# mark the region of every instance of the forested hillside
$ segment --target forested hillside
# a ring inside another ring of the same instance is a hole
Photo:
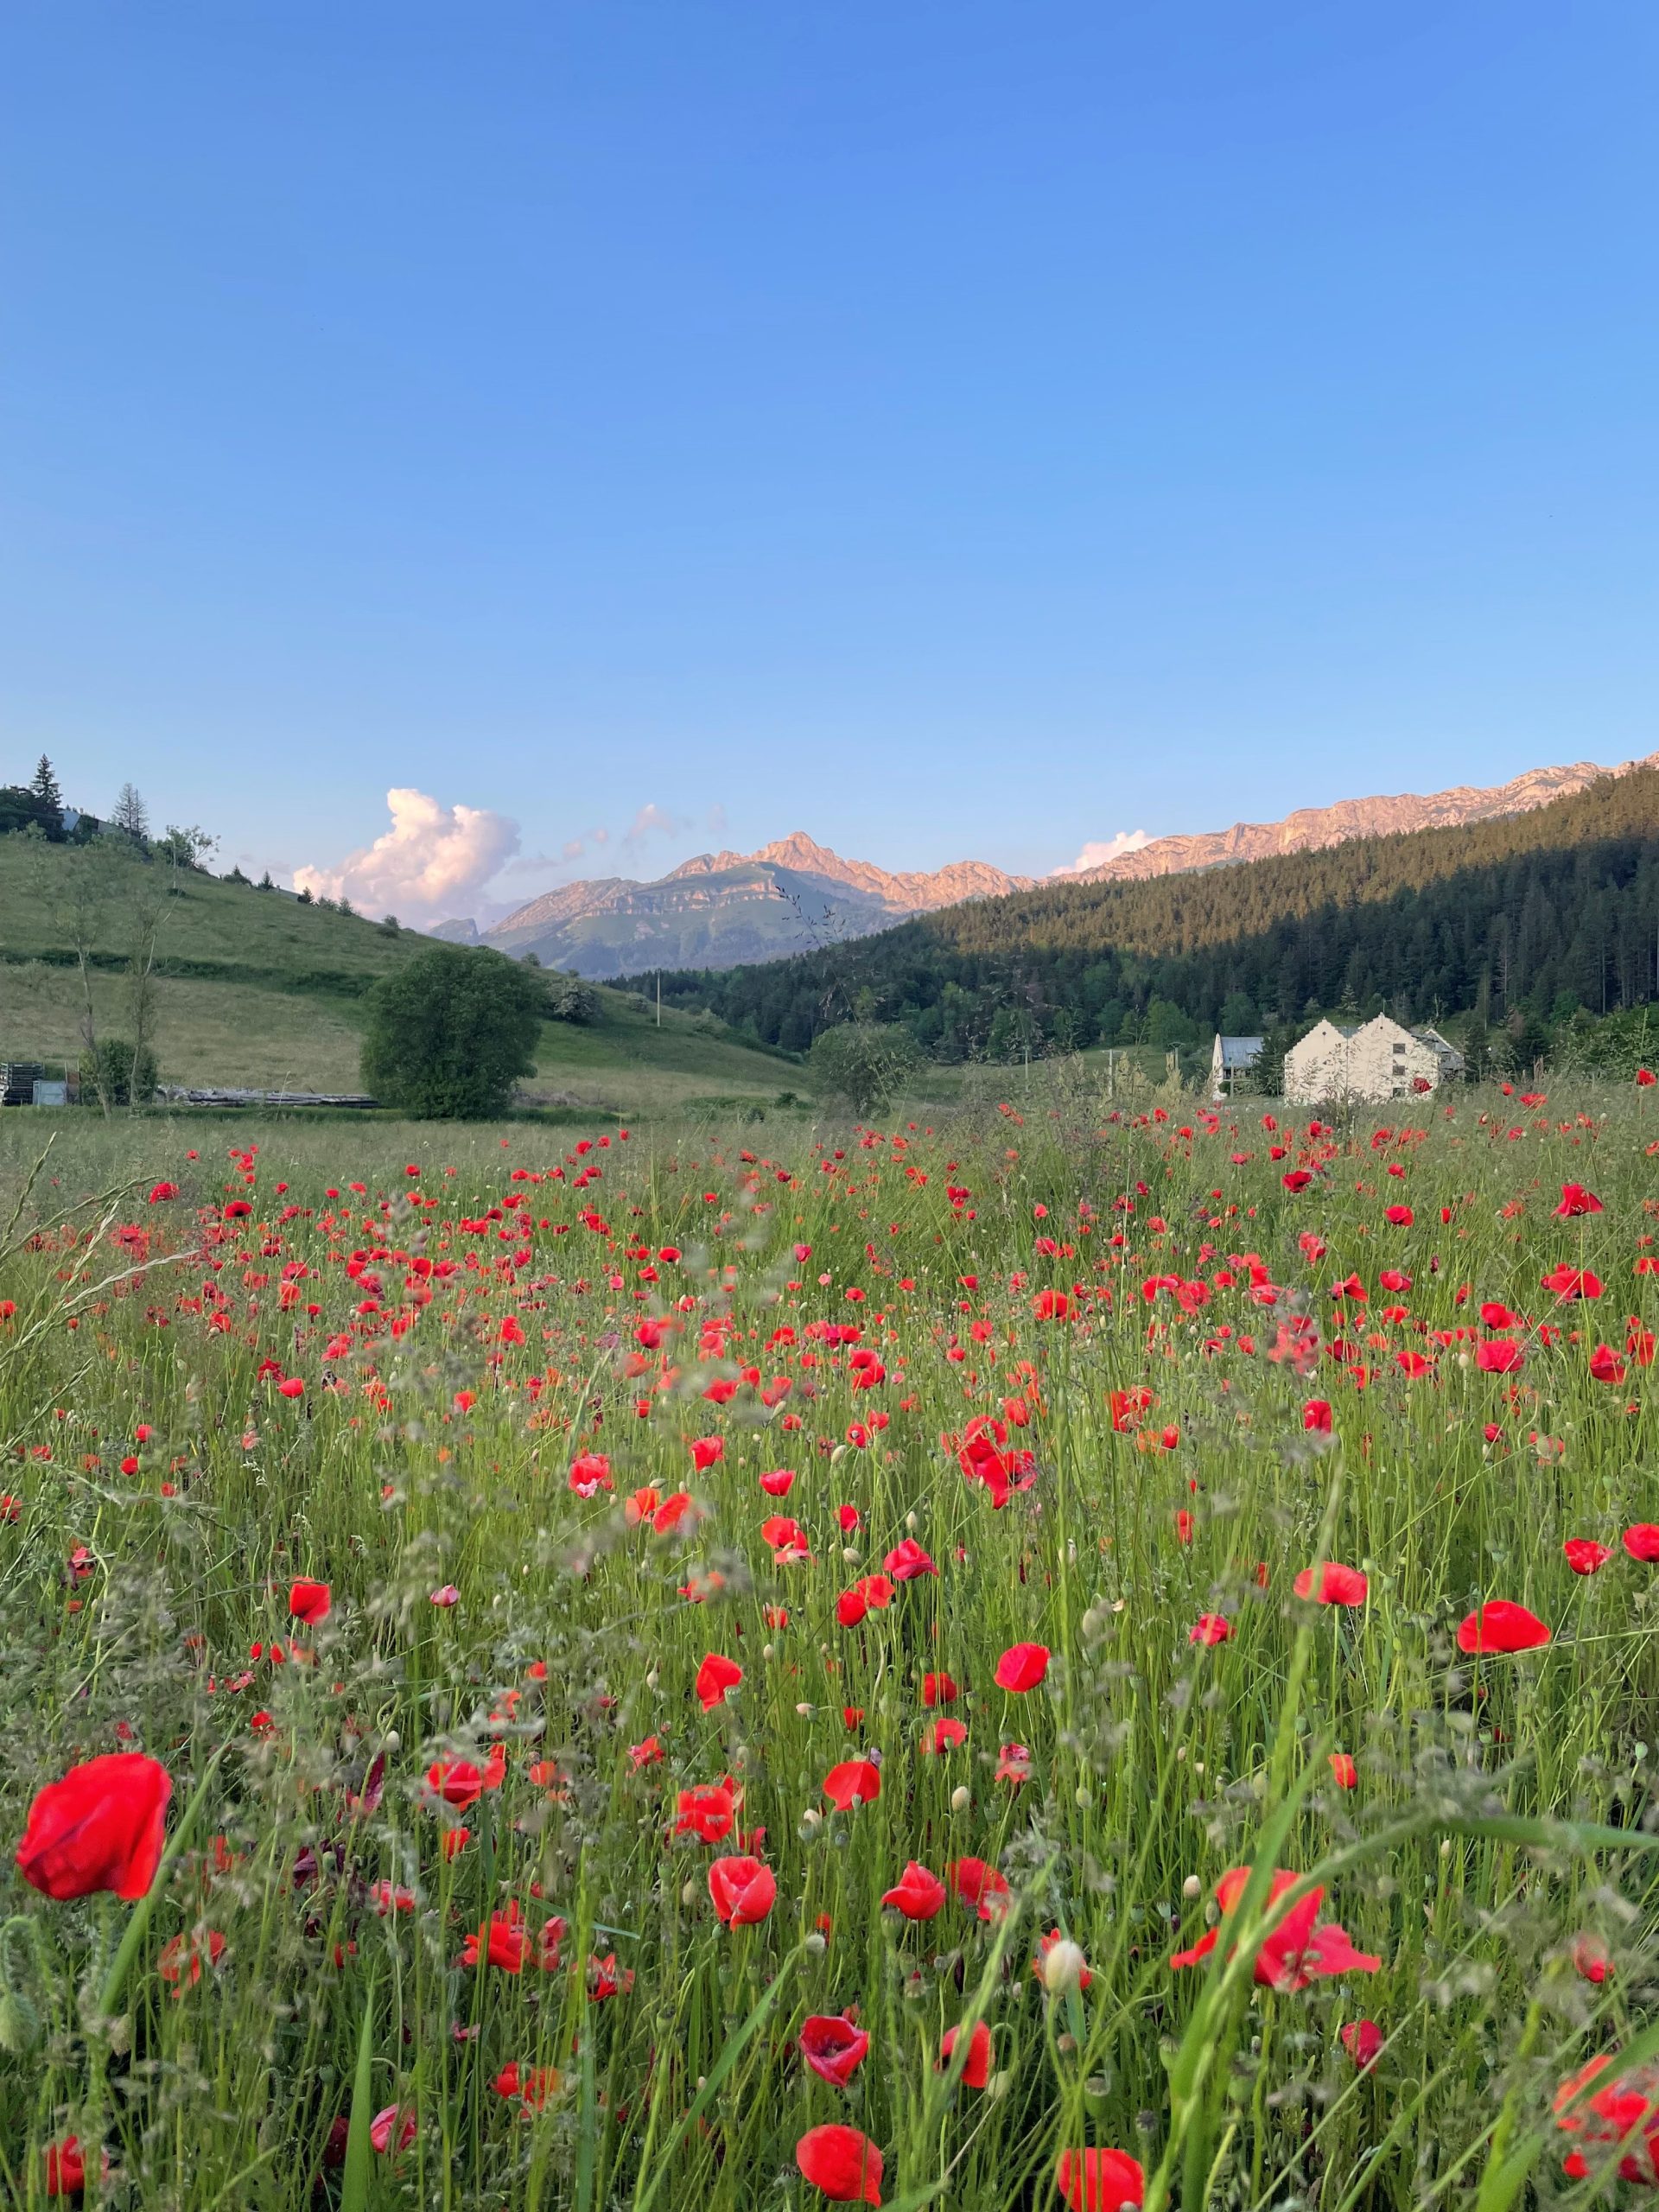
[[[1466,1013],[1484,1020],[1561,1017],[1580,1006],[1596,1014],[1659,997],[1659,771],[1643,767],[1529,813],[1144,881],[1060,885],[950,909],[820,953],[721,974],[686,973],[664,977],[664,999],[707,1007],[761,1039],[802,1050],[822,1028],[852,1019],[902,1022],[935,1058],[950,1060],[1118,1042],[1185,1043],[1216,1028],[1252,1032],[1344,1007],[1420,1020]]]

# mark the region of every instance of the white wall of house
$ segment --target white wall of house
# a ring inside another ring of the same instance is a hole
[[[1327,1020],[1322,1021],[1286,1054],[1284,1095],[1287,1101],[1306,1103],[1346,1099],[1378,1100],[1412,1094],[1420,1080],[1435,1089],[1446,1074],[1459,1071],[1462,1063],[1454,1053],[1448,1058],[1387,1015],[1380,1015],[1348,1034]]]

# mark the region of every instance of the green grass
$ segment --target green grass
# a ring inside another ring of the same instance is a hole
[[[205,875],[185,874],[179,897],[168,896],[157,942],[156,1047],[162,1081],[260,1088],[347,1090],[358,1087],[363,992],[430,942],[409,931],[391,938],[376,924]],[[807,1071],[790,1057],[749,1046],[709,1019],[666,1010],[660,1027],[634,994],[600,990],[600,1018],[589,1027],[547,1023],[526,1093],[626,1119],[750,1102],[763,1106],[782,1090],[809,1091]],[[58,1061],[79,1058],[83,996],[62,901],[82,854],[0,836],[0,1059]],[[127,983],[119,969],[130,940],[118,896],[100,907],[91,986],[96,1021],[106,1034],[126,1031]]]
[[[809,2128],[849,2123],[882,2149],[887,2204],[981,2212],[1051,2202],[1061,2152],[1117,2147],[1142,2162],[1151,2207],[1588,2205],[1617,2147],[1558,2127],[1555,2087],[1589,2056],[1656,2046],[1656,1573],[1619,1536],[1655,1515],[1652,1369],[1655,1123],[1635,1093],[1436,1098],[1414,1128],[1263,1130],[1259,1103],[1208,1128],[1191,1107],[1104,1113],[1044,1077],[933,1135],[674,1123],[589,1149],[551,1128],[154,1121],[68,1123],[29,1187],[33,1116],[0,1123],[1,1430],[18,1518],[0,1521],[7,1837],[71,1762],[129,1745],[162,1759],[199,1817],[132,1936],[107,2028],[80,1993],[105,1986],[133,1907],[14,1888],[0,1942],[0,2183],[10,2202],[41,2208],[48,2143],[101,2144],[139,2212],[299,2212],[314,2203],[725,2212],[824,2202],[794,2170]],[[1278,1991],[1249,1976],[1267,1923],[1248,1894],[1207,1971],[1168,1965],[1214,1923],[1219,1878],[1251,1861],[1317,1876],[1320,1913],[1381,1963]],[[1001,1869],[1009,1916],[901,1921],[880,1902],[912,1858],[939,1874],[967,1857]],[[744,1847],[772,1870],[777,1898],[755,1927],[718,1923],[708,1867]],[[1459,1623],[1499,1597],[1532,1607],[1554,1640],[1518,1656],[1462,1653]],[[957,1457],[968,1423],[1003,1421],[1033,1480],[1000,1506]],[[844,2089],[802,2064],[803,2020],[847,2012],[871,2041]],[[993,2085],[971,2091],[934,2069],[943,2031],[984,2018],[995,2039]],[[329,2142],[394,2105],[416,2115],[409,2147],[327,2168]],[[428,1770],[500,1751],[502,1781],[459,1814],[434,1804]],[[937,1565],[856,1618],[842,1602],[909,1536]],[[531,1939],[521,1973],[463,1963],[466,1935],[512,1909]],[[1356,1611],[1302,1604],[1294,1578],[1321,1558],[1363,1568],[1370,1594]],[[731,1781],[741,1799],[718,1842],[676,1832],[680,1792]],[[1030,1969],[1039,1937],[1058,1929],[1083,1948],[1091,1982],[1048,1993]],[[880,1757],[880,1796],[839,1811],[823,1786],[840,1762]],[[1047,1679],[1024,1694],[997,1687],[999,1657],[1017,1642],[1049,1648]],[[1512,1308],[1519,1369],[1483,1370],[1491,1301]],[[314,1629],[288,1617],[295,1574],[327,1580],[334,1611]],[[1560,1263],[1595,1271],[1604,1295],[1567,1306],[1541,1283]],[[709,1652],[742,1667],[736,1694],[704,1708],[695,1683]],[[827,1325],[857,1327],[885,1371],[866,1389]],[[494,2088],[507,2065],[555,2072],[538,2108]],[[760,1532],[772,1513],[798,1519],[810,1558],[780,1560]],[[1384,2039],[1375,2069],[1357,2070],[1340,2031],[1363,2018]],[[223,1946],[175,1995],[166,1945]],[[1575,1535],[1611,1548],[1599,1573],[1574,1575],[1560,1547]],[[1559,1217],[1564,1183],[1588,1184],[1604,1210]],[[572,1465],[599,1452],[611,1485],[578,1495]],[[657,1534],[640,1490],[695,1509]],[[961,1694],[930,1707],[924,1677],[944,1669]],[[927,1749],[942,1714],[966,1726],[959,1745]]]

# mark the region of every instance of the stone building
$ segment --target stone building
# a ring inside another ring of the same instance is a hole
[[[1375,1101],[1429,1091],[1465,1070],[1461,1054],[1431,1027],[1408,1029],[1384,1014],[1362,1025],[1342,1027],[1323,1019],[1285,1054],[1283,1095],[1287,1102],[1304,1103],[1351,1100]]]

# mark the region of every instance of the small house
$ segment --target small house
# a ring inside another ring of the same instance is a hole
[[[1260,1036],[1226,1036],[1217,1033],[1214,1040],[1211,1066],[1211,1096],[1217,1100],[1231,1096],[1255,1066],[1262,1052],[1265,1040]]]

